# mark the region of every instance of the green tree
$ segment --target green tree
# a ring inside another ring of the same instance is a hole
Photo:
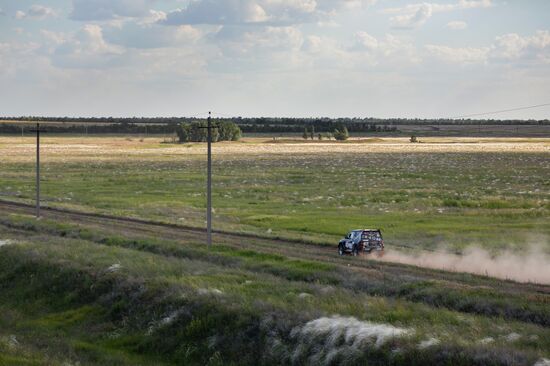
[[[242,132],[240,128],[234,123],[229,121],[222,121],[217,123],[218,127],[219,137],[218,141],[235,141],[239,140],[242,136]]]
[[[349,133],[346,127],[345,126],[335,129],[333,134],[335,139],[340,141],[344,141],[348,139],[349,137]]]
[[[178,135],[180,143],[193,142],[207,142],[208,136],[207,122],[203,121],[194,121],[196,122],[184,123],[179,125],[176,131]],[[240,139],[242,135],[242,131],[235,123],[228,121],[221,121],[217,123],[214,123],[214,127],[218,127],[212,129],[212,142],[225,141],[236,141]]]
[[[307,127],[304,127],[304,129],[303,136],[302,136],[304,140],[307,140],[308,138],[308,132]]]
[[[183,124],[177,127],[176,131],[180,143],[184,143],[189,142],[190,134],[190,125],[188,124]]]
[[[315,127],[313,125],[311,128],[310,136],[311,140],[314,140],[315,131]]]

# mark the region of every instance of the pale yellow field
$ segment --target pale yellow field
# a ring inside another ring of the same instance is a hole
[[[446,152],[467,153],[485,152],[550,153],[550,138],[423,138],[421,143],[412,144],[405,138],[354,139],[343,143],[332,141],[322,141],[304,142],[300,140],[284,140],[275,142],[265,138],[246,138],[238,142],[226,142],[214,144],[213,153],[229,157],[250,154],[270,155],[268,154],[285,155],[328,153],[375,153],[392,152],[396,153],[417,152],[427,153],[434,152],[442,153]],[[51,161],[69,161],[94,159],[109,160],[119,160],[138,155],[142,159],[163,159],[175,156],[203,156],[206,152],[206,143],[182,144],[164,144],[162,138],[152,137],[147,138],[131,137],[43,137],[41,141],[42,158]],[[5,162],[25,162],[34,160],[35,148],[35,139],[31,137],[0,137],[0,159]]]

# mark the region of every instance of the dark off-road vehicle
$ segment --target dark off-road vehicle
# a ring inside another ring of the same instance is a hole
[[[340,255],[351,254],[356,256],[362,253],[370,253],[373,251],[383,252],[384,248],[384,244],[381,232],[379,229],[362,229],[358,230],[354,230],[347,234],[345,238],[340,241],[338,247],[338,254]]]

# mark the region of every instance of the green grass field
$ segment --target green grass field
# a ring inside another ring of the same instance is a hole
[[[412,145],[404,139],[367,140],[322,144],[246,139],[242,142],[215,145],[214,186],[215,228],[259,235],[247,237],[216,233],[213,252],[206,251],[203,232],[71,216],[45,211],[42,220],[34,219],[30,208],[0,208],[0,365],[418,365],[548,365],[550,356],[550,286],[542,284],[522,283],[481,276],[336,255],[335,242],[350,229],[367,226],[382,228],[387,246],[407,246],[415,249],[444,247],[459,251],[474,246],[497,252],[506,249],[521,250],[537,244],[550,253],[550,140],[440,139]],[[155,139],[45,137],[43,149],[43,195],[46,205],[204,227],[205,145],[166,145]],[[33,139],[0,138],[0,199],[31,203],[34,197]],[[309,243],[268,240],[276,237],[300,239]]]
[[[220,144],[215,147],[214,186],[215,227],[219,229],[254,232],[267,235],[297,238],[331,245],[350,229],[365,227],[382,228],[388,244],[460,250],[468,246],[480,246],[490,250],[538,245],[549,249],[550,225],[550,141],[542,139],[481,139],[469,141],[458,139],[427,140],[426,144],[408,144],[406,139],[365,140],[349,144],[306,144],[286,143],[271,144],[258,139],[234,144]],[[204,227],[205,191],[204,145],[165,145],[154,139],[142,141],[119,138],[60,138],[44,138],[43,157],[43,198],[46,205],[140,217]],[[34,197],[33,139],[3,138],[0,142],[0,152],[3,157],[0,179],[0,198],[31,201]]]
[[[290,256],[270,254],[252,249],[235,249],[240,243],[227,239],[209,255],[198,238],[163,239],[164,233],[158,232],[155,237],[106,224],[98,227],[96,222],[62,223],[47,219],[38,222],[28,215],[0,214],[0,306],[0,364],[5,365],[258,365],[300,364],[458,365],[531,365],[547,356],[550,349],[550,317],[547,288],[499,281],[487,278],[364,262],[348,267],[345,259],[334,263],[293,258],[291,248],[287,248]]]

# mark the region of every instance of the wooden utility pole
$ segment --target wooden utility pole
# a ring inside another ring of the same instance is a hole
[[[210,250],[212,243],[212,145],[212,131],[211,116],[211,112],[209,112],[207,129],[208,135],[208,152],[207,175],[207,241],[208,249]]]
[[[37,157],[36,162],[36,217],[40,219],[40,125],[41,124],[37,123],[37,130],[36,141],[37,145],[36,152]]]
[[[45,132],[46,131],[41,131],[40,127],[40,123],[36,122],[36,130],[30,130],[30,132],[36,132],[36,217],[37,219],[41,217],[41,189],[40,185],[41,181],[40,176],[40,136],[41,132]]]
[[[36,219],[40,218],[41,213],[40,212],[40,125],[38,122],[36,125]]]
[[[207,127],[198,127],[207,129],[207,160],[208,158],[207,167],[207,244],[209,251],[212,245],[212,129],[218,128],[218,126],[213,126],[212,123],[211,112],[209,112],[207,123]]]

